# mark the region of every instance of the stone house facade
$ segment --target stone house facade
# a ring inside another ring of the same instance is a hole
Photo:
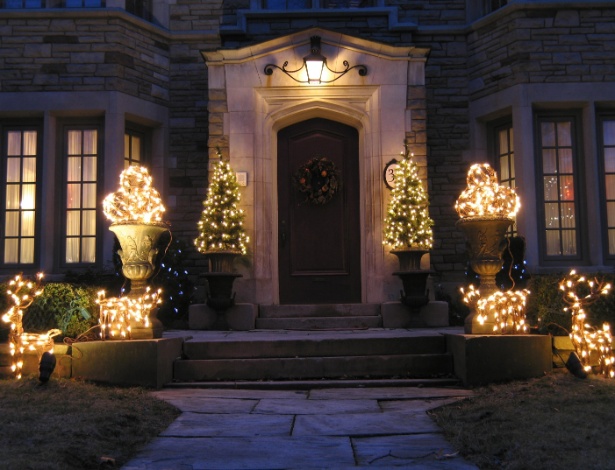
[[[247,174],[247,185],[241,190],[252,245],[237,286],[238,300],[262,304],[279,304],[283,256],[278,248],[284,234],[279,197],[278,153],[283,131],[313,119],[342,124],[356,131],[357,163],[357,245],[359,291],[349,301],[373,304],[397,299],[396,260],[382,244],[382,220],[389,193],[382,175],[386,164],[400,155],[405,138],[420,167],[430,196],[430,215],[435,221],[433,251],[422,261],[433,270],[433,283],[452,293],[464,276],[466,257],[463,235],[455,228],[454,202],[465,186],[467,169],[473,162],[491,162],[503,183],[516,186],[522,202],[515,230],[527,239],[526,256],[529,272],[563,271],[573,266],[610,272],[615,256],[615,2],[434,0],[430,1],[370,0],[363,1],[165,0],[134,2],[123,0],[4,0],[0,5],[0,137],[2,155],[0,205],[2,211],[0,272],[8,275],[17,271],[61,274],[82,269],[106,270],[111,266],[113,240],[99,202],[118,186],[118,175],[127,163],[140,162],[148,166],[164,199],[174,236],[191,247],[217,146],[236,171]],[[343,70],[343,61],[368,67],[364,77],[352,70],[337,81],[315,86],[299,83],[276,68],[270,77],[263,72],[268,63],[294,70],[309,52],[311,36],[321,37],[322,51],[333,70]],[[190,249],[187,269],[194,278],[206,267],[202,256]]]

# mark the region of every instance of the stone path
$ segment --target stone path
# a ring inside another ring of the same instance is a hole
[[[199,469],[296,469],[319,468],[338,469],[362,467],[394,467],[424,469],[476,469],[458,456],[426,411],[471,395],[471,391],[454,388],[388,387],[359,388],[292,390],[204,389],[194,388],[166,389],[152,393],[176,406],[183,412],[178,419],[122,468],[126,470]]]

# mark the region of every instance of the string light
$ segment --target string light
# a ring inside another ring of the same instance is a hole
[[[612,286],[608,283],[601,282],[596,279],[589,279],[582,275],[578,274],[572,269],[569,274],[559,283],[559,288],[564,294],[564,302],[569,306],[564,308],[564,311],[569,311],[572,315],[572,329],[570,337],[585,371],[591,372],[593,359],[598,355],[598,372],[607,378],[615,378],[615,358],[612,347],[612,337],[609,323],[603,324],[602,329],[597,329],[585,321],[587,317],[585,309],[596,301],[603,295],[608,295]]]
[[[15,276],[9,283],[7,293],[13,304],[2,317],[2,321],[10,324],[9,341],[10,354],[12,358],[11,369],[17,379],[22,378],[23,360],[23,354],[27,351],[36,353],[39,360],[44,352],[49,352],[53,354],[54,338],[63,332],[58,329],[52,329],[44,333],[28,333],[23,331],[23,318],[24,312],[32,303],[36,297],[42,294],[41,284],[43,277],[43,273],[37,273],[35,281],[24,279],[21,274]]]
[[[466,305],[477,310],[477,320],[482,326],[489,320],[494,323],[493,330],[495,334],[522,334],[527,332],[526,315],[526,310],[527,296],[531,293],[526,289],[515,291],[511,290],[503,292],[497,291],[486,298],[481,298],[479,290],[474,287],[474,285],[470,285],[467,291],[461,287],[462,300]]]
[[[106,298],[106,291],[98,291],[96,302],[99,306],[100,311],[99,318],[100,327],[101,331],[100,335],[102,340],[109,338],[114,339],[131,339],[131,325],[140,323],[146,328],[150,326],[149,321],[149,315],[154,308],[161,303],[161,296],[162,290],[152,291],[150,287],[146,287],[144,294],[136,298],[128,297],[112,297]]]
[[[243,221],[245,217],[244,211],[236,206],[240,201],[239,186],[234,173],[229,163],[222,160],[220,151],[218,150],[219,161],[214,162],[212,180],[208,188],[207,196],[203,203],[204,208],[200,219],[197,224],[200,234],[194,241],[197,250],[202,253],[227,250],[239,252],[245,255],[247,251],[246,244],[250,241],[243,228]]]
[[[499,185],[496,173],[489,164],[484,163],[482,164],[475,164],[470,167],[467,176],[467,188],[462,192],[455,205],[455,208],[461,218],[480,217],[514,218],[520,207],[520,201],[514,189],[506,186]]]
[[[146,168],[132,165],[122,172],[120,176],[120,186],[119,190],[108,195],[103,201],[103,211],[106,217],[114,223],[123,223],[130,222],[146,224],[162,223],[162,215],[165,210],[159,193],[152,185],[153,180]]]
[[[394,178],[395,184],[391,192],[391,196],[384,221],[384,237],[383,244],[391,245],[393,249],[414,248],[431,249],[433,242],[433,220],[429,217],[428,206],[428,197],[418,172],[418,167],[413,160],[414,154],[408,155],[408,146],[404,143],[405,151],[401,153],[402,158],[394,172]]]

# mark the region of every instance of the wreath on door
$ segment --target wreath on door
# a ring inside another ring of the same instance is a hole
[[[298,190],[306,195],[306,201],[316,205],[323,205],[329,202],[334,196],[338,190],[340,185],[340,178],[339,171],[333,162],[324,157],[316,157],[311,159],[304,164],[294,173],[293,178],[295,186]]]

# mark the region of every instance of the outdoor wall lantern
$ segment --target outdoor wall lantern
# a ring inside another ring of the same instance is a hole
[[[295,70],[287,70],[288,61],[285,61],[281,68],[275,64],[266,64],[264,71],[266,75],[272,75],[275,68],[280,70],[298,83],[308,83],[312,84],[329,83],[336,81],[352,69],[357,69],[360,76],[367,76],[367,67],[364,65],[357,65],[350,67],[348,61],[343,60],[344,69],[340,71],[333,70],[328,67],[326,57],[321,54],[321,38],[313,35],[310,39],[311,47],[310,45],[311,52],[303,58],[303,65],[299,68]],[[322,73],[325,68],[335,76],[330,80],[322,80]],[[307,80],[302,80],[293,75],[305,68],[307,75]]]

